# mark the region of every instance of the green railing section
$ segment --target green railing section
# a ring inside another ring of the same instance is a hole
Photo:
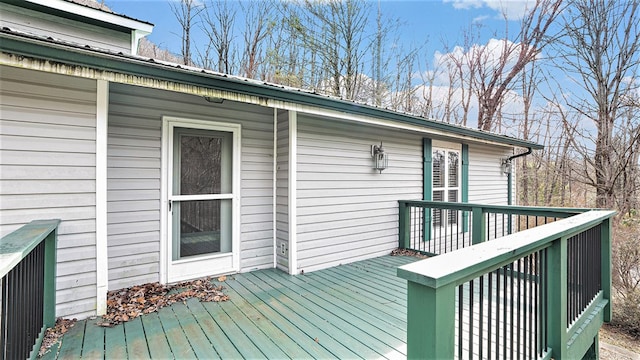
[[[0,268],[1,290],[0,329],[0,358],[7,359],[15,359],[36,358],[47,328],[55,325],[55,295],[57,230],[60,220],[36,220],[5,236],[0,239]]]
[[[610,321],[611,271],[611,221],[615,211],[590,211],[547,224],[400,267],[396,274],[408,281],[407,333],[408,359],[436,359],[498,357],[534,358],[577,359],[597,355],[598,331],[602,323]],[[591,276],[584,276],[586,268],[591,268]],[[554,213],[545,208],[547,214]]]
[[[578,214],[591,210],[589,209],[493,205],[415,200],[400,200],[399,205],[399,247],[436,255],[456,250],[468,246],[490,240]]]

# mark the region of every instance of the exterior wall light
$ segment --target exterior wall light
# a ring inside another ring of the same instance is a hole
[[[512,172],[512,164],[510,160],[508,159],[502,159],[501,168],[502,172],[505,174],[511,174]]]
[[[387,168],[388,164],[388,154],[384,150],[381,141],[380,145],[371,145],[371,155],[374,161],[374,169],[378,170],[380,173]]]

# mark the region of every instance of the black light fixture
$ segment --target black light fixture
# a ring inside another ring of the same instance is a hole
[[[378,170],[380,173],[387,168],[388,164],[388,153],[386,153],[383,147],[381,141],[380,145],[371,145],[371,155],[374,161],[374,169]]]

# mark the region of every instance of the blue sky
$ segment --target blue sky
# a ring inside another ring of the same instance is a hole
[[[398,18],[403,24],[400,30],[400,38],[407,44],[422,44],[427,40],[425,54],[431,56],[437,51],[444,51],[446,43],[450,48],[461,43],[461,30],[473,23],[482,25],[482,37],[479,43],[485,43],[491,38],[504,33],[505,24],[499,9],[504,8],[512,19],[516,19],[525,5],[528,1],[504,0],[447,0],[443,1],[429,0],[381,0],[380,4],[382,11],[386,16]],[[169,4],[170,0],[106,0],[105,3],[115,12],[153,23],[155,27],[149,39],[160,46],[176,53],[180,51],[179,25],[172,12]],[[517,22],[510,21],[510,26],[517,26]],[[377,1],[372,1],[373,5],[377,5]],[[371,18],[372,24],[376,18]]]

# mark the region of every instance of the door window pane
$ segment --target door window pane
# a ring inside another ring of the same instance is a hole
[[[186,201],[174,202],[173,214],[174,246],[173,260],[177,260],[185,257],[208,254],[230,252],[231,248],[231,200],[201,200],[197,201]]]
[[[187,195],[212,194],[217,194],[221,193],[221,168],[222,146],[222,139],[211,137],[182,135],[180,139],[180,195]]]
[[[200,195],[230,193],[232,184],[231,164],[232,160],[232,133],[180,128],[176,127],[174,131],[174,176],[173,195]]]

